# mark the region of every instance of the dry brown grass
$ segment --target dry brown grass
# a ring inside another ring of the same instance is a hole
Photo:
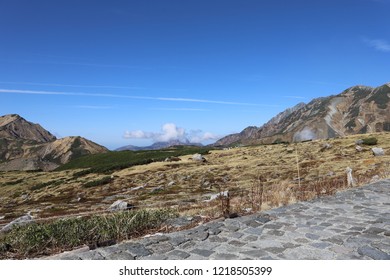
[[[378,140],[378,147],[384,148],[386,155],[381,157],[374,157],[371,152],[371,146],[363,146],[364,151],[358,153],[355,149],[355,141],[368,135],[358,135],[337,139],[321,140],[297,144],[299,171],[298,177],[295,144],[288,145],[284,144],[235,148],[230,150],[216,150],[205,156],[208,162],[203,164],[192,161],[189,156],[182,156],[180,162],[160,162],[128,168],[111,174],[115,177],[109,183],[88,188],[84,187],[88,182],[101,180],[106,175],[88,174],[77,177],[73,175],[81,170],[54,172],[0,172],[0,217],[5,216],[0,223],[5,223],[30,211],[38,218],[90,211],[98,211],[106,209],[114,202],[119,199],[127,201],[141,208],[175,207],[183,214],[200,215],[212,217],[220,216],[222,211],[220,201],[204,202],[211,195],[228,189],[230,193],[230,206],[232,212],[257,211],[314,198],[320,195],[330,195],[340,189],[345,188],[345,169],[350,166],[359,185],[369,182],[375,174],[385,179],[390,177],[390,133],[373,134]],[[329,149],[323,149],[325,142],[333,146]]]

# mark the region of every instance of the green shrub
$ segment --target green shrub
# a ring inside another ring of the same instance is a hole
[[[207,154],[211,148],[209,147],[172,147],[168,149],[156,150],[134,151],[123,151],[109,152],[100,154],[88,155],[73,159],[69,162],[57,168],[56,171],[60,171],[72,169],[89,169],[93,173],[101,173],[106,174],[114,171],[123,169],[138,165],[142,165],[154,162],[163,161],[168,157],[172,156],[175,157],[198,153],[203,154]],[[80,176],[85,174],[81,173]]]
[[[3,184],[3,185],[7,185],[9,186],[13,185],[17,185],[23,182],[25,180],[23,179],[18,179],[16,180],[10,181]]]
[[[37,190],[44,188],[54,183],[56,181],[50,181],[48,182],[40,183],[31,187],[30,190],[34,191]]]
[[[93,171],[92,169],[85,169],[74,173],[73,176],[73,178],[77,178],[87,175],[94,172]]]
[[[110,177],[112,176],[106,176],[102,178],[97,180],[87,182],[82,186],[86,188],[100,186],[110,183],[114,179]]]
[[[373,137],[368,137],[370,138],[361,139],[363,140],[363,144],[366,145],[376,145],[378,141],[377,138]]]

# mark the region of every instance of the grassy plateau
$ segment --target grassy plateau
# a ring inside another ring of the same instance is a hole
[[[377,133],[368,135],[355,135],[342,138],[312,141],[300,143],[250,146],[227,149],[215,149],[194,147],[168,149],[159,151],[115,152],[82,157],[62,166],[54,172],[0,172],[0,224],[3,225],[29,212],[39,222],[23,227],[18,227],[5,234],[0,234],[0,258],[22,258],[53,253],[83,245],[115,239],[122,240],[139,236],[155,227],[173,215],[193,216],[197,215],[210,219],[222,216],[224,211],[219,200],[209,200],[214,195],[226,190],[230,192],[229,211],[242,214],[265,210],[304,200],[312,199],[322,195],[331,195],[338,191],[348,187],[346,179],[346,168],[350,167],[357,186],[365,184],[373,180],[390,177],[390,133]],[[136,210],[113,214],[102,214],[116,200],[122,200],[134,206]],[[194,153],[202,153],[207,160],[206,162],[197,162],[191,159]],[[385,156],[374,156],[370,148],[374,147],[381,147],[385,152]],[[357,149],[356,140],[375,137],[360,144],[361,149]],[[181,161],[163,161],[169,156],[179,157]],[[133,216],[142,217],[142,223],[134,222]],[[154,211],[147,215],[136,214],[138,211]],[[64,232],[81,234],[64,237]],[[100,228],[104,232],[93,232],[93,228]]]

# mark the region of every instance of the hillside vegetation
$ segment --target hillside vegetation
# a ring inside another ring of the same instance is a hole
[[[213,148],[199,147],[177,146],[172,148],[159,150],[139,151],[118,151],[99,154],[95,154],[82,157],[73,160],[68,163],[63,165],[55,170],[59,171],[75,169],[83,169],[88,168],[91,172],[102,173],[106,173],[112,171],[124,169],[133,166],[146,164],[154,162],[164,161],[167,157],[176,157],[195,153],[206,154]]]
[[[390,165],[390,133],[380,133],[370,135],[378,140],[375,146],[361,144],[362,151],[357,151],[355,142],[359,139],[369,138],[369,135],[356,135],[338,139],[320,140],[295,144],[262,145],[210,151],[206,155],[207,149],[180,148],[160,151],[116,152],[84,157],[73,161],[54,172],[0,172],[0,211],[1,223],[9,221],[30,211],[37,217],[47,217],[75,213],[105,210],[114,202],[120,199],[142,208],[174,207],[180,210],[205,215],[219,215],[212,204],[206,202],[212,195],[224,190],[230,191],[234,212],[249,208],[255,208],[253,192],[261,186],[263,189],[261,209],[278,206],[304,199],[309,199],[321,193],[332,193],[318,185],[325,184],[345,186],[346,167],[352,168],[354,177],[361,183],[369,181],[375,175],[382,177],[389,176]],[[191,160],[194,152],[203,152],[207,162],[202,163]],[[386,156],[374,157],[371,147],[383,147]],[[181,161],[169,162],[162,161],[168,156],[180,156]],[[297,169],[297,154],[299,165],[299,179]]]
[[[32,240],[25,234],[33,232],[38,237],[59,227],[71,225],[73,231],[85,230],[85,224],[74,217],[85,216],[95,217],[103,215],[114,202],[121,200],[128,203],[134,210],[129,211],[169,209],[183,216],[192,216],[199,215],[207,220],[225,215],[224,200],[214,198],[223,191],[230,191],[230,212],[242,214],[259,211],[325,195],[331,195],[340,190],[347,188],[346,169],[350,167],[357,186],[376,180],[390,177],[390,133],[378,133],[367,135],[356,135],[343,138],[311,141],[294,144],[261,145],[209,151],[205,149],[182,148],[159,151],[124,152],[113,152],[102,155],[88,156],[72,161],[61,170],[50,172],[0,172],[0,224],[4,225],[12,220],[29,212],[38,222],[36,226],[29,226],[23,230],[1,237],[21,252],[30,252],[28,248],[36,246],[42,249],[33,253],[42,254],[45,240]],[[105,233],[93,232],[92,238],[72,236],[72,242],[80,238],[84,243],[100,236],[111,238],[110,231]],[[196,152],[203,152],[207,162],[198,162],[193,160],[192,155]],[[373,156],[372,147],[381,147],[386,155],[380,156]],[[58,247],[54,246],[49,250],[69,249],[69,244],[59,244],[56,240]],[[179,156],[180,161],[162,161],[168,156]],[[89,221],[109,221],[103,216]],[[64,218],[71,219],[68,223],[56,223]],[[126,234],[118,239],[133,237],[133,233]],[[149,221],[145,221],[145,228],[149,229]],[[118,229],[117,224],[113,222],[112,229]],[[18,242],[11,243],[16,237],[21,238]],[[144,160],[151,163],[142,164]]]

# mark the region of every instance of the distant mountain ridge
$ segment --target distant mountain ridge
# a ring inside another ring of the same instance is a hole
[[[19,170],[52,170],[63,164],[68,162],[73,159],[84,155],[107,152],[106,148],[84,138],[79,136],[67,137],[58,139],[38,124],[34,124],[27,121],[19,115],[13,114],[0,117],[0,171]]]
[[[124,146],[117,149],[114,151],[122,151],[129,150],[133,151],[148,150],[156,150],[168,148],[176,146],[203,146],[202,144],[198,143],[192,143],[187,140],[188,141],[172,140],[171,141],[163,142],[156,142],[149,146],[142,147],[130,145]]]
[[[266,144],[282,142],[290,142],[314,139],[324,139],[353,134],[390,131],[390,83],[389,83],[376,88],[364,86],[356,86],[349,88],[337,95],[313,99],[309,104],[301,103],[280,113],[265,124],[259,127],[253,126],[248,127],[239,133],[229,135],[224,137],[212,145],[217,146],[227,146],[241,144]]]

